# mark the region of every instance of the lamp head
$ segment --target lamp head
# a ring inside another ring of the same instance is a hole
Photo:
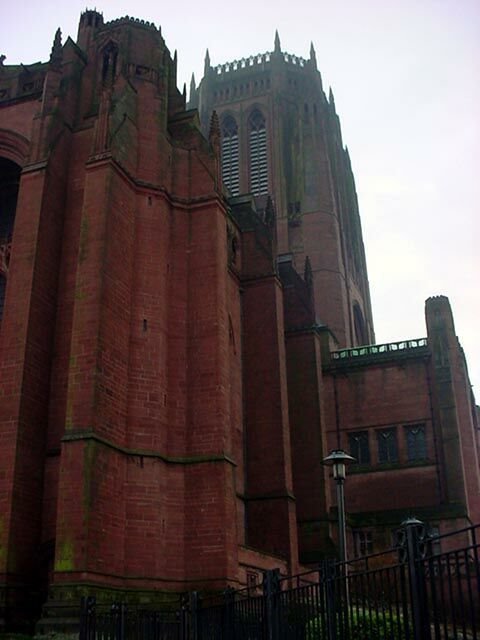
[[[323,464],[327,465],[332,467],[333,471],[333,475],[335,480],[344,480],[346,475],[346,465],[356,461],[356,459],[342,450],[333,450],[330,454],[323,459]]]

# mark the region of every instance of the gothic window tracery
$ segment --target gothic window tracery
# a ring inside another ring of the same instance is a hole
[[[232,116],[228,115],[222,121],[221,133],[222,137],[221,150],[221,156],[222,178],[224,183],[229,189],[232,195],[238,195],[240,191],[239,178],[239,146],[238,127],[236,121]]]
[[[348,436],[349,442],[350,453],[355,459],[357,464],[361,465],[364,464],[370,464],[370,459],[369,436],[368,431],[351,432]]]
[[[391,463],[398,462],[398,449],[396,429],[394,428],[389,428],[387,429],[382,429],[377,431],[378,455],[378,463]]]
[[[267,150],[266,125],[265,119],[262,113],[256,108],[249,117],[249,138],[250,172],[250,190],[252,194],[256,196],[268,194],[268,173]]]
[[[423,424],[410,425],[405,427],[407,446],[407,456],[409,462],[423,460],[427,459],[427,453],[425,431],[425,425]]]

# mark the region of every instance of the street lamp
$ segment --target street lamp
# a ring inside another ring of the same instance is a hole
[[[322,460],[324,464],[333,468],[333,474],[336,484],[338,515],[339,538],[340,548],[340,561],[345,563],[347,559],[345,511],[344,490],[344,485],[346,474],[346,465],[357,460],[342,450],[334,450]]]

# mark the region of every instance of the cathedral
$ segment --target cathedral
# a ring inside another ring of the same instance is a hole
[[[277,567],[286,576],[336,553],[338,542],[335,484],[323,460],[332,449],[344,449],[356,459],[349,469],[346,499],[348,554],[357,556],[388,548],[402,519],[414,515],[434,531],[447,532],[480,521],[479,419],[448,299],[440,295],[426,300],[426,335],[389,344],[376,344],[355,182],[332,92],[326,97],[312,46],[308,60],[283,51],[277,33],[272,51],[215,66],[206,54],[203,79],[191,83],[189,96],[177,90],[176,63],[156,25],[126,16],[106,23],[100,12],[88,10],[81,14],[76,42],[57,31],[48,62],[8,66],[0,59],[0,629],[74,630],[82,594],[152,604],[192,589],[212,591],[261,583],[263,571]]]

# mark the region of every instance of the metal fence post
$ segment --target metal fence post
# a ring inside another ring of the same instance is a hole
[[[222,633],[224,638],[234,639],[235,635],[234,620],[234,610],[235,590],[231,587],[227,587],[224,592],[224,600],[222,609],[223,613],[222,620]]]
[[[119,623],[119,636],[120,640],[125,640],[126,636],[126,626],[127,608],[127,604],[125,603],[121,603],[120,607],[119,616],[120,616]]]
[[[121,604],[118,602],[114,602],[110,608],[110,614],[107,619],[108,621],[109,634],[110,634],[113,640],[122,640],[121,636],[120,623],[120,610]]]
[[[280,574],[279,569],[266,570],[263,575],[263,591],[265,599],[266,613],[267,636],[268,640],[279,640],[279,633],[280,629],[279,620],[279,614]]]
[[[199,616],[200,614],[199,607],[200,609],[199,596],[198,592],[194,591],[189,594],[189,602],[190,624],[190,629],[189,640],[201,640],[200,623]]]
[[[87,640],[86,630],[87,622],[86,600],[86,596],[82,596],[80,606],[80,621],[79,636],[79,640]]]
[[[79,640],[94,640],[95,636],[95,618],[96,598],[92,596],[82,596],[81,601],[80,627]]]
[[[177,612],[177,616],[179,628],[179,640],[189,640],[189,594],[185,593],[181,596],[179,609]]]
[[[321,564],[321,569],[320,573],[321,577],[322,599],[322,619],[321,623],[327,633],[327,640],[336,640],[337,609],[335,596],[336,564],[335,560],[331,559],[326,559]]]
[[[422,541],[421,532],[425,530],[423,523],[415,518],[409,518],[402,523],[405,534],[404,540],[409,579],[411,612],[412,612],[413,634],[414,640],[428,640],[431,638],[430,629],[428,618],[428,603],[425,596],[425,588],[421,549]]]

